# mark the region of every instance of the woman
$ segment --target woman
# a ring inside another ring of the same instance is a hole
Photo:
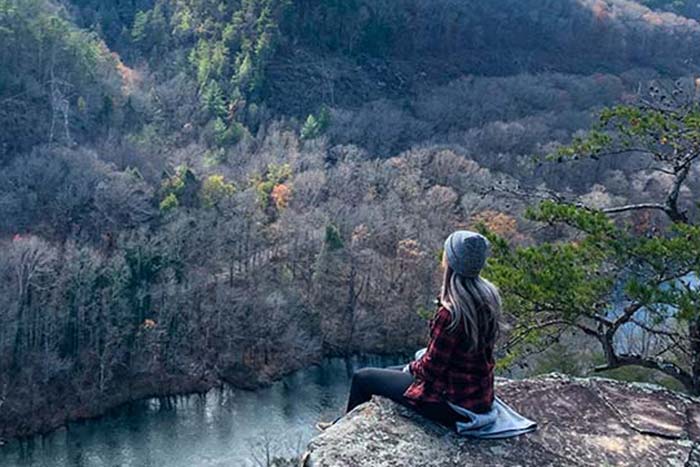
[[[369,400],[374,395],[386,397],[415,410],[424,416],[454,429],[456,421],[467,421],[449,406],[448,402],[476,413],[489,412],[494,399],[494,363],[493,350],[498,330],[498,320],[501,308],[501,301],[497,288],[479,275],[485,263],[489,248],[489,241],[478,233],[467,231],[457,231],[450,235],[445,242],[443,257],[444,278],[438,308],[431,322],[429,343],[426,352],[419,358],[411,362],[403,371],[395,367],[385,369],[367,368],[355,372],[352,381],[347,411]]]

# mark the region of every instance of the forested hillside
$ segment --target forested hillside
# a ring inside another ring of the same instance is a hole
[[[424,317],[432,311],[442,239],[453,229],[481,224],[516,244],[525,245],[569,233],[522,217],[530,194],[550,191],[578,197],[592,207],[645,201],[668,190],[672,178],[652,172],[636,157],[581,161],[576,168],[539,159],[590,126],[601,107],[633,102],[657,83],[676,82],[692,90],[700,59],[700,28],[692,2],[634,2],[623,0],[146,0],[0,0],[0,375],[0,437],[53,428],[67,419],[93,416],[118,403],[145,396],[206,389],[223,381],[253,386],[327,356],[365,352],[395,353],[413,350],[424,340]],[[685,204],[698,192],[697,177],[690,177],[677,196]]]

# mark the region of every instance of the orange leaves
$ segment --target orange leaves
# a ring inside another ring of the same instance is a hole
[[[271,193],[271,198],[275,205],[278,210],[282,210],[288,206],[291,195],[291,190],[289,186],[283,183],[281,183],[274,186]]]
[[[256,190],[261,207],[266,208],[272,204],[279,210],[287,206],[291,197],[291,190],[288,180],[292,174],[292,170],[289,164],[269,164],[265,175],[255,174],[251,181]]]
[[[118,54],[112,52],[112,55],[116,61],[116,67],[122,82],[122,92],[126,95],[131,94],[138,86],[141,80],[139,72],[129,67],[122,62]]]
[[[472,216],[472,222],[476,224],[483,224],[492,232],[502,237],[511,238],[517,234],[517,220],[512,216],[505,213],[493,210],[486,210]]]
[[[425,254],[420,245],[417,241],[410,239],[403,239],[398,242],[397,253],[397,257],[402,260],[408,262],[416,262],[420,260]]]
[[[367,241],[370,237],[370,232],[368,227],[364,224],[360,224],[354,228],[353,233],[352,231],[351,241],[353,245],[358,245],[362,244]]]

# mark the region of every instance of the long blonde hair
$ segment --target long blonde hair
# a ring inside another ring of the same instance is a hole
[[[501,311],[501,299],[500,294],[496,286],[482,277],[468,278],[455,273],[443,256],[444,275],[440,299],[443,306],[450,312],[452,320],[447,329],[453,331],[462,320],[467,338],[468,351],[474,351],[484,349],[493,349],[499,330],[499,319]]]

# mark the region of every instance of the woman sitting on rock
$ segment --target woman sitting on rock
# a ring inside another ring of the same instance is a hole
[[[415,410],[424,416],[454,429],[456,422],[468,421],[449,405],[452,404],[478,414],[490,411],[494,398],[494,360],[493,351],[498,329],[501,301],[497,288],[479,275],[489,251],[489,242],[483,235],[469,231],[456,231],[448,237],[444,246],[443,261],[444,277],[438,308],[430,324],[430,339],[425,353],[402,369],[401,367],[360,369],[353,374],[347,411],[369,400],[374,395],[386,397]],[[320,428],[325,428],[328,424],[320,424]]]

